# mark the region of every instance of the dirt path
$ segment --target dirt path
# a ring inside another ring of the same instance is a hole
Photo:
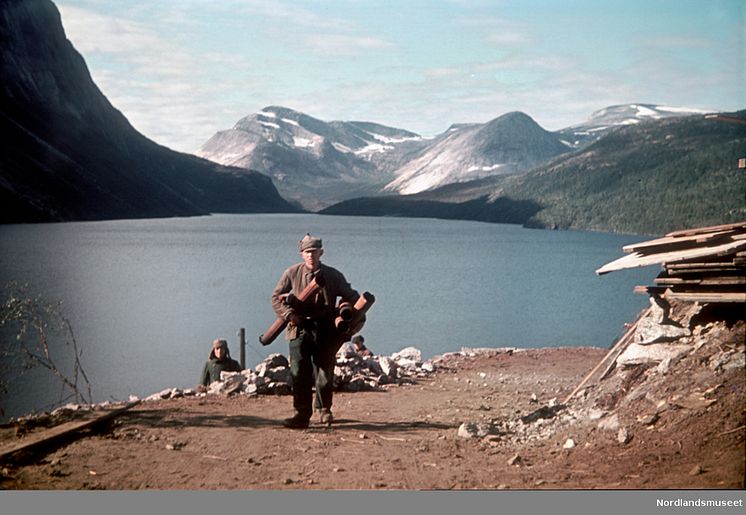
[[[15,464],[4,465],[1,487],[5,489],[383,489],[435,489],[744,488],[744,430],[726,432],[743,424],[743,374],[736,370],[721,377],[720,389],[729,394],[705,409],[667,411],[652,425],[633,420],[645,414],[643,402],[637,415],[620,411],[630,434],[622,443],[617,431],[599,431],[596,418],[564,415],[523,424],[520,419],[566,396],[607,351],[602,349],[562,348],[451,357],[433,375],[412,385],[390,386],[382,392],[336,393],[335,400],[336,423],[330,431],[316,423],[303,432],[281,428],[281,420],[291,412],[290,396],[191,397],[143,403],[121,417],[105,431],[83,437]],[[466,421],[494,428],[491,435],[472,438],[459,437],[459,426]],[[11,427],[1,430],[2,444],[14,438]]]

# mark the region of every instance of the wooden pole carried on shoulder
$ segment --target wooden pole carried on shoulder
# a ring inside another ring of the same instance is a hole
[[[283,330],[284,330],[288,323],[287,321],[281,318],[277,318],[273,324],[268,328],[266,332],[259,336],[259,340],[262,345],[266,346],[272,343]],[[298,302],[303,302],[314,294],[318,289],[324,285],[323,277],[320,275],[315,275],[305,288],[298,294],[296,298]]]

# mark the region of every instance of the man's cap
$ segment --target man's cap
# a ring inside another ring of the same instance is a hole
[[[353,343],[363,343],[364,341],[364,339],[362,335],[357,335],[353,337],[351,341]]]
[[[300,253],[301,252],[311,249],[322,249],[322,240],[319,238],[310,235],[308,232],[298,243]]]
[[[224,339],[215,339],[212,343],[213,350],[223,346],[226,350],[228,348],[228,344],[226,340]]]

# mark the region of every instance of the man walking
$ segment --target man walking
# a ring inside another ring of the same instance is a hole
[[[316,392],[316,407],[320,412],[321,424],[331,425],[333,419],[331,409],[332,405],[335,356],[338,345],[338,334],[334,325],[338,297],[354,304],[359,296],[340,271],[321,263],[320,259],[324,252],[321,239],[307,234],[298,244],[302,261],[284,271],[273,292],[271,300],[273,309],[278,316],[288,322],[286,337],[289,341],[289,352],[295,414],[283,422],[286,427],[296,429],[307,429],[313,410],[313,388],[315,382]],[[322,286],[303,303],[287,293],[299,294],[315,276]]]

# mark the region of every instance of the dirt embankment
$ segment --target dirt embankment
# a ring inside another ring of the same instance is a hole
[[[330,430],[315,422],[305,431],[283,429],[280,421],[291,413],[290,395],[211,395],[144,402],[103,428],[3,463],[0,486],[5,489],[593,489],[744,488],[745,427],[744,422],[744,322],[699,321],[687,335],[665,343],[656,350],[677,351],[658,361],[640,357],[619,361],[602,381],[597,373],[566,406],[562,401],[609,351],[595,348],[467,351],[449,354],[434,361],[434,371],[411,382],[382,385],[374,390],[335,394],[335,423]],[[0,447],[16,442],[44,428],[27,423],[0,428]]]

